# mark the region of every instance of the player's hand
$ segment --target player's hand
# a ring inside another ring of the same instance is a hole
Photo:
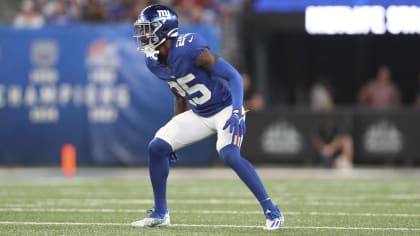
[[[223,129],[227,129],[225,128],[229,127],[229,132],[234,134],[243,135],[246,131],[245,119],[245,115],[240,112],[242,111],[238,110],[233,110],[231,117],[227,120],[223,128]]]

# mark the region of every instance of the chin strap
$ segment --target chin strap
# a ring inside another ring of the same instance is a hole
[[[145,53],[146,57],[151,58],[155,60],[157,60],[157,57],[159,53],[159,51],[155,49],[156,48],[152,45],[148,45],[143,47],[139,50],[144,53]]]
[[[157,59],[159,52],[160,51],[156,50],[159,46],[163,44],[167,39],[166,38],[164,39],[156,45],[154,45],[151,43],[150,43],[147,45],[142,46],[140,49],[140,51],[146,54],[146,57],[153,58],[151,59],[157,60]]]

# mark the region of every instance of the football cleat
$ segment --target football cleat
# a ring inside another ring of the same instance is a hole
[[[279,210],[277,206],[273,209],[267,209],[264,214],[265,214],[266,219],[266,223],[263,229],[266,230],[276,230],[280,228],[280,227],[284,225],[284,217],[280,210]]]
[[[154,211],[154,209],[148,211],[148,216],[145,218],[141,220],[133,222],[131,224],[132,227],[151,227],[164,226],[168,226],[170,225],[170,221],[169,210],[164,214],[158,213]]]

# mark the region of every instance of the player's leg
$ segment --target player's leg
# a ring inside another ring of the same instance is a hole
[[[149,170],[150,178],[154,195],[154,209],[150,212],[149,216],[142,220],[131,223],[133,227],[165,226],[170,224],[169,213],[167,206],[166,193],[167,179],[169,174],[171,154],[172,156],[176,150],[202,139],[214,133],[214,131],[205,125],[201,119],[190,110],[180,114],[171,119],[171,120],[156,133],[155,138],[149,143]]]
[[[175,151],[181,148],[206,137],[213,133],[200,119],[199,117],[190,110],[178,115],[172,119],[156,133],[155,138],[149,143],[149,171],[153,189],[154,190],[155,206],[155,210],[158,212],[163,213],[167,210],[166,199],[166,182],[169,172],[169,161],[174,152]]]
[[[170,156],[172,152],[172,147],[165,141],[159,138],[154,138],[149,144],[148,148],[149,154],[149,174],[152,185],[154,196],[154,208],[148,212],[148,216],[141,220],[133,222],[131,225],[134,227],[142,227],[165,226],[169,225],[170,221],[169,212],[167,208],[166,197],[166,186],[167,178],[169,174],[169,168]]]
[[[352,139],[350,135],[349,135],[344,134],[336,136],[330,145],[336,149],[332,150],[337,154],[335,159],[334,160],[333,166],[336,168],[343,169],[348,169],[352,168],[353,156],[353,143]]]
[[[252,192],[259,202],[267,219],[265,229],[278,229],[284,222],[284,218],[278,207],[274,205],[267,193],[263,184],[255,169],[251,163],[240,155],[240,148],[243,136],[239,136],[229,133],[228,129],[223,130],[224,123],[229,117],[231,113],[231,108],[227,108],[216,115],[215,119],[217,120],[217,135],[218,133],[217,149],[222,160],[235,171],[240,178]]]
[[[149,144],[148,148],[149,152],[149,174],[154,194],[154,211],[160,214],[164,214],[167,212],[166,195],[166,186],[167,178],[169,174],[169,167],[170,157],[172,150],[171,146],[163,140],[159,138],[154,138]]]

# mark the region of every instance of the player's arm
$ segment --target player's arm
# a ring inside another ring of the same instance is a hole
[[[223,129],[229,127],[229,131],[234,134],[241,135],[245,134],[246,128],[244,120],[244,115],[242,111],[243,103],[243,80],[241,76],[237,70],[230,64],[222,58],[218,57],[210,52],[209,48],[204,48],[196,59],[196,64],[204,68],[210,72],[210,73],[223,78],[230,82],[230,88],[232,99],[232,115],[226,122]]]
[[[174,93],[175,96],[174,101],[174,116],[178,115],[179,114],[188,110],[188,101],[179,95]]]
[[[243,101],[243,80],[241,76],[237,70],[229,63],[223,59],[211,53],[209,49],[205,48],[199,55],[196,60],[196,64],[204,68],[213,74],[221,77],[229,81],[231,90],[233,111],[237,110],[240,112],[242,111]]]

